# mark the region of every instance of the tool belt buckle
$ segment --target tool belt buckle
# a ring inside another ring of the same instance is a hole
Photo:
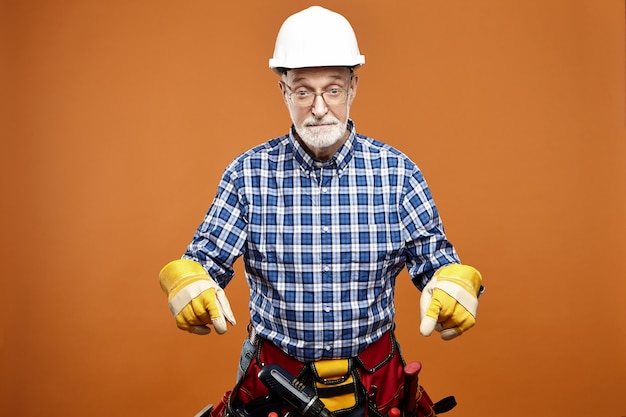
[[[327,409],[332,412],[352,410],[358,405],[358,393],[356,379],[353,374],[353,363],[352,359],[332,359],[328,360],[321,360],[310,364],[315,380],[315,387],[316,393]]]

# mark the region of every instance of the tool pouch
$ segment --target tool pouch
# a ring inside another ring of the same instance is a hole
[[[304,370],[304,364],[289,356],[282,352],[275,344],[265,341],[261,341],[256,347],[254,356],[244,376],[236,387],[235,391],[238,398],[245,404],[260,397],[269,395],[269,389],[258,379],[258,374],[265,364],[280,364],[284,369],[295,377],[300,377]]]
[[[392,407],[399,407],[402,395],[404,380],[403,370],[405,363],[400,353],[398,344],[392,332],[386,332],[383,337],[371,345],[354,359],[361,385],[366,392],[370,414],[378,416],[386,415]]]
[[[334,360],[321,360],[310,364],[315,380],[315,389],[316,393],[327,409],[333,412],[342,411],[348,411],[354,409],[358,403],[358,393],[353,367],[353,363],[352,359],[338,359]]]

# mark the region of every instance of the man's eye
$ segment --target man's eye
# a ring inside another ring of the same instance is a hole
[[[310,93],[307,91],[305,90],[295,91],[295,96],[299,98],[303,98],[308,97]]]
[[[326,91],[326,94],[333,96],[339,95],[340,94],[342,90],[338,88],[333,88]]]

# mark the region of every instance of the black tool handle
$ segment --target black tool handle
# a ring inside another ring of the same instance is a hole
[[[274,395],[278,397],[300,414],[306,417],[332,417],[332,413],[328,410],[314,392],[312,388],[300,382],[279,365],[274,364],[264,366],[259,373],[258,376],[262,383],[267,386]]]

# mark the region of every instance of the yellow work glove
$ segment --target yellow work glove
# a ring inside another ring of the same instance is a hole
[[[447,340],[453,339],[474,326],[478,305],[478,296],[481,286],[482,278],[479,272],[472,267],[460,264],[451,264],[438,269],[422,292],[420,303],[421,318],[420,333],[424,336],[428,336],[435,330],[439,331],[442,339]]]
[[[212,331],[206,324],[212,324],[219,335],[227,332],[226,320],[235,325],[235,319],[223,289],[211,278],[200,264],[194,261],[182,259],[169,262],[160,272],[159,279],[161,287],[168,296],[168,304],[179,328],[195,334],[205,335]]]

